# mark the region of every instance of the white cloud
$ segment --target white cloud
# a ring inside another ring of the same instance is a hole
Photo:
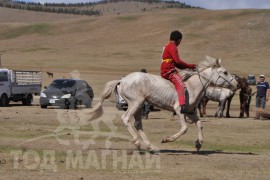
[[[209,9],[270,9],[270,0],[179,0],[180,2],[184,2],[187,4],[194,5],[192,6],[197,6]]]

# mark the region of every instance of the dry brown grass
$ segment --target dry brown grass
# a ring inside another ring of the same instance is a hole
[[[69,77],[71,71],[76,69],[80,71],[82,79],[86,79],[94,89],[97,98],[99,96],[106,81],[120,78],[127,73],[145,68],[151,73],[159,74],[160,58],[162,48],[168,40],[168,36],[171,31],[177,29],[181,30],[184,34],[183,44],[180,48],[181,57],[188,62],[197,63],[204,58],[206,54],[223,58],[222,62],[229,72],[244,75],[251,73],[257,75],[262,73],[269,77],[269,55],[270,15],[269,10],[243,10],[221,11],[195,10],[177,10],[167,9],[135,14],[97,17],[88,17],[48,14],[6,9],[0,8],[0,50],[2,54],[2,66],[13,69],[40,69],[44,70],[43,85],[48,85],[52,79],[47,78],[46,71],[53,71],[55,78]],[[112,167],[101,171],[93,168],[85,170],[79,169],[65,170],[65,153],[68,148],[74,150],[78,148],[73,141],[73,135],[68,128],[61,137],[74,143],[69,146],[60,145],[58,141],[53,137],[44,138],[37,141],[19,144],[35,137],[51,134],[59,125],[56,113],[53,109],[41,110],[38,106],[24,107],[17,105],[0,109],[0,159],[6,159],[8,163],[0,164],[1,178],[8,179],[78,179],[82,177],[86,179],[132,179],[136,178],[157,179],[268,179],[270,175],[269,142],[269,121],[256,121],[251,118],[245,119],[238,119],[239,113],[239,102],[237,94],[233,100],[233,106],[231,115],[236,118],[226,119],[216,119],[210,116],[203,118],[205,142],[201,152],[197,154],[194,147],[197,131],[194,125],[190,125],[188,133],[174,143],[160,144],[160,140],[165,136],[172,134],[178,130],[177,121],[169,121],[170,115],[167,111],[154,112],[150,114],[150,120],[144,122],[146,131],[153,143],[163,150],[159,155],[161,162],[161,172],[117,173],[113,174]],[[27,170],[21,161],[22,169],[13,169],[13,160],[9,152],[16,149],[41,151],[51,149],[56,150],[58,171],[54,172],[39,169]],[[113,139],[112,148],[122,150],[133,151],[134,147],[126,140]],[[113,122],[118,128],[117,132],[128,136],[128,132],[117,117]],[[104,138],[100,137],[92,147],[98,154],[104,147]],[[113,104],[105,105],[107,114],[104,118],[111,118],[114,113],[118,114]],[[217,103],[209,103],[208,115],[213,115]],[[251,116],[254,116],[254,97],[251,103]],[[84,125],[81,130],[91,130],[91,125]],[[109,131],[103,123],[100,130]],[[82,140],[88,140],[86,135]]]

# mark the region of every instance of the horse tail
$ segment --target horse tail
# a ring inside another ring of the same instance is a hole
[[[89,114],[90,116],[89,121],[90,121],[94,120],[102,116],[103,115],[103,111],[102,104],[104,100],[109,98],[115,91],[117,86],[120,82],[120,80],[115,80],[107,82],[103,91],[102,96],[98,103],[96,104],[90,112]]]

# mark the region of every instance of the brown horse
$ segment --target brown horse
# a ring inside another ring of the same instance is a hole
[[[249,111],[251,99],[253,94],[252,95],[252,90],[249,86],[248,81],[247,83],[247,79],[243,78],[242,79],[240,83],[242,84],[240,84],[241,88],[239,96],[240,102],[240,113],[239,118],[243,118],[244,116],[244,112],[248,118],[249,116]]]
[[[53,78],[53,73],[51,72],[47,72],[47,74],[49,78]]]

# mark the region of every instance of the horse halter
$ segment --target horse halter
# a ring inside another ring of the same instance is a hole
[[[216,68],[216,70],[219,75],[219,76],[216,81],[216,82],[221,78],[226,82],[229,84],[229,88],[231,89],[233,87],[232,82],[232,81],[236,79],[231,75],[233,77],[229,80],[227,80],[224,76],[220,75],[220,74],[217,70]],[[219,86],[216,84],[215,82],[216,86]]]
[[[199,76],[200,82],[203,84],[201,78],[202,77],[207,81],[206,85],[203,85],[204,90],[205,91],[207,87],[208,87],[211,82],[212,84],[212,79],[214,71],[213,70],[210,76],[211,77],[210,79],[200,74],[204,72],[200,72],[197,67],[196,70]],[[221,78],[230,85],[229,86],[229,87],[233,87],[232,83],[231,83],[235,78],[232,77],[231,80],[228,80],[221,75],[220,74],[217,70],[217,68],[214,68],[214,69],[218,75],[219,75],[214,84],[217,86],[219,86],[215,83]]]

